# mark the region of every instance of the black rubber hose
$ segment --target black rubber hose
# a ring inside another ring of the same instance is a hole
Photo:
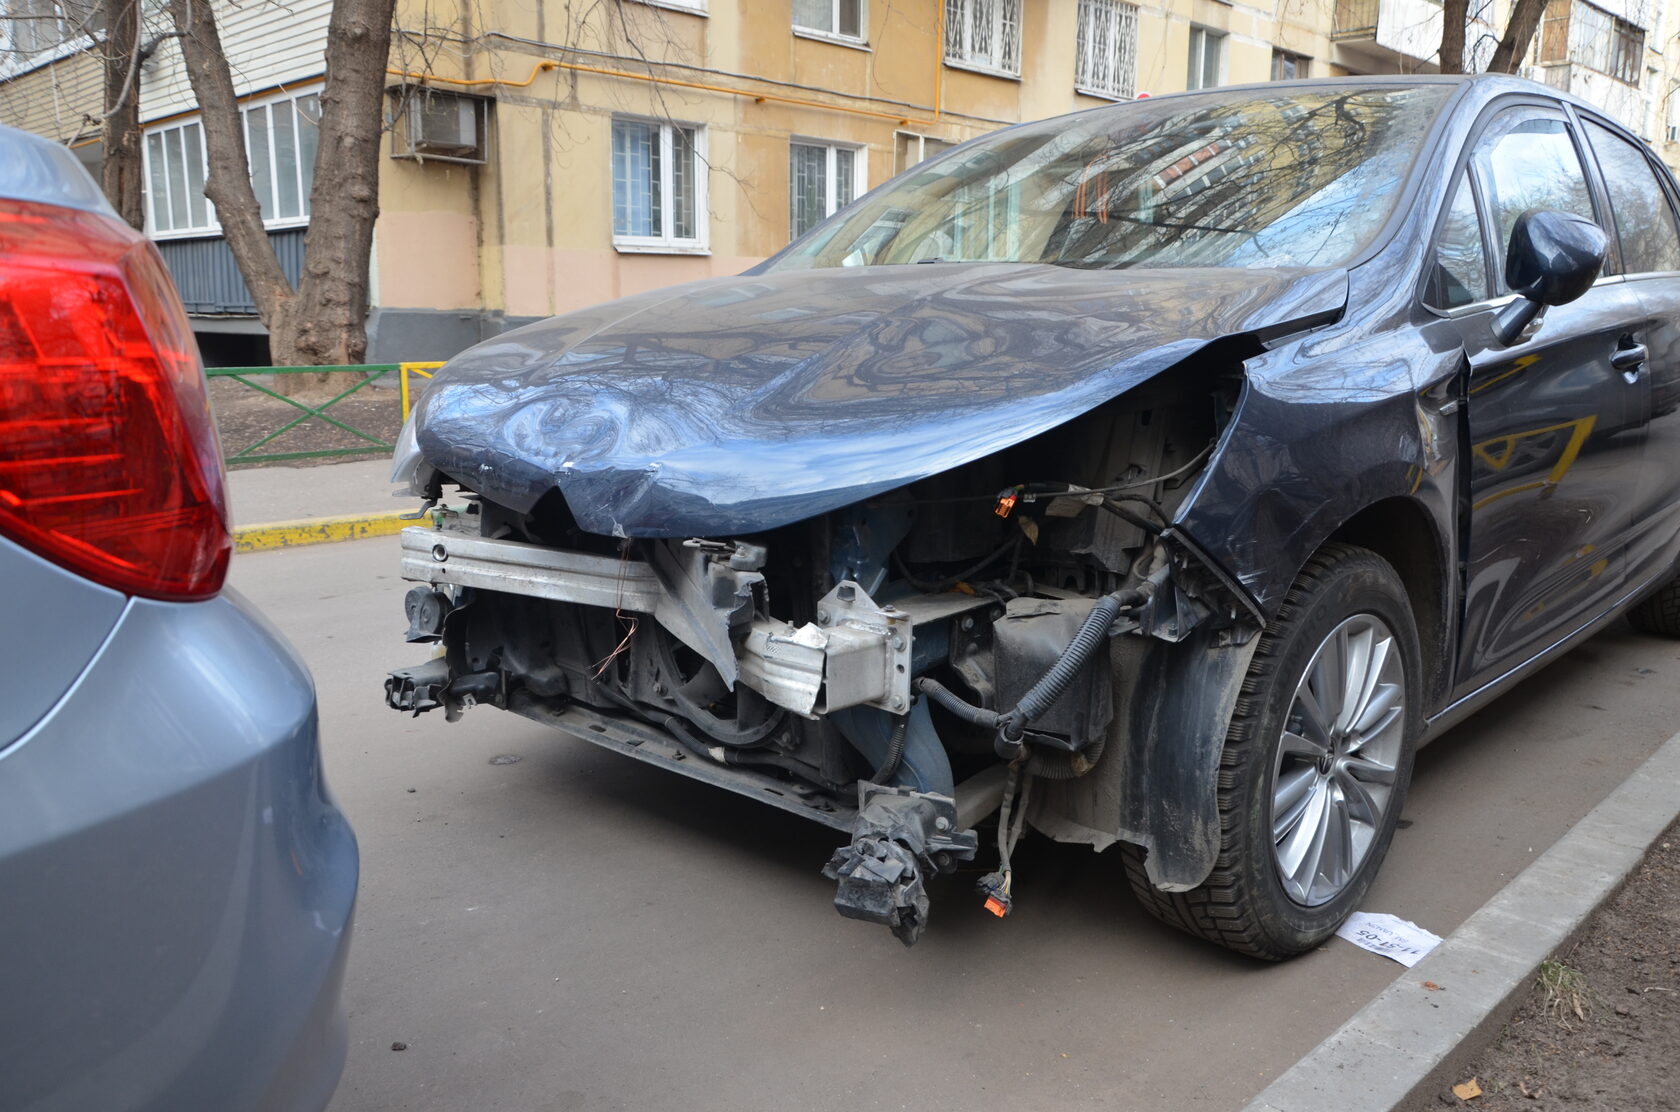
[[[1166,525],[1171,523],[1171,519],[1165,509],[1158,501],[1143,495],[1135,493],[1131,494],[1111,494],[1106,497],[1116,502],[1130,502],[1144,505],[1156,514],[1162,524]]]
[[[914,688],[963,721],[986,729],[1002,729],[1011,740],[1018,740],[1026,724],[1043,714],[1065,691],[1100,644],[1121,611],[1138,608],[1148,597],[1138,590],[1124,590],[1100,599],[1071,641],[1048,671],[1022,698],[1014,709],[1006,713],[989,710],[967,702],[931,677],[923,676],[914,680]]]
[[[668,695],[683,709],[687,722],[723,746],[746,748],[766,745],[771,735],[782,723],[787,713],[786,709],[777,706],[761,724],[742,730],[733,728],[731,721],[717,716],[688,696],[679,681],[680,673],[673,653],[672,636],[660,630],[655,641],[661,664],[671,681]]]
[[[998,729],[1003,717],[1000,713],[970,704],[933,678],[923,676],[917,679],[914,684],[916,690],[965,722],[990,730]]]
[[[596,690],[628,711],[634,718],[661,726],[680,744],[697,755],[726,765],[753,768],[779,768],[797,779],[825,789],[833,787],[812,775],[812,769],[778,753],[743,747],[708,746],[688,731],[693,724],[673,714],[654,708],[640,706],[605,684],[597,684]]]
[[[1105,597],[1099,601],[1055,663],[1008,714],[1003,714],[970,704],[930,677],[918,677],[913,688],[960,719],[983,728],[999,730],[1009,741],[1018,742],[1029,722],[1044,714],[1065,691],[1101,644],[1119,613],[1142,606],[1148,599],[1142,591],[1128,589]],[[1071,779],[1086,774],[1101,756],[1108,742],[1104,732],[1082,751],[1060,759],[1034,753],[1026,769],[1034,775],[1053,780]]]
[[[954,587],[987,568],[1003,555],[1018,552],[1025,535],[1019,533],[993,552],[962,571],[936,581],[922,580],[912,575],[895,548],[893,558],[899,571],[916,589],[925,593],[941,593]]]
[[[896,717],[889,739],[888,750],[881,764],[869,778],[869,782],[875,784],[885,784],[895,776],[899,769],[906,749],[908,715]]]
[[[1141,604],[1145,597],[1139,591],[1124,591],[1101,598],[1051,668],[1022,697],[1017,705],[1006,717],[1003,727],[1004,738],[1012,742],[1020,739],[1027,724],[1044,714],[1076,679],[1080,670],[1103,642],[1113,624],[1123,609]]]
[[[1162,526],[1154,521],[1133,513],[1120,504],[1118,499],[1105,497],[1100,504],[1103,509],[1151,535],[1158,536],[1164,531]]]
[[[812,777],[811,770],[797,762],[775,753],[745,749],[732,749],[721,746],[708,746],[688,731],[691,723],[674,715],[666,714],[655,717],[657,723],[666,729],[669,734],[685,747],[703,757],[732,767],[759,768],[778,768],[806,782],[828,787]]]

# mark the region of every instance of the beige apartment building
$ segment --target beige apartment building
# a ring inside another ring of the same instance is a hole
[[[373,263],[370,361],[440,358],[516,324],[647,289],[748,268],[859,194],[945,147],[1005,125],[1145,95],[1307,76],[1434,70],[1442,10],[1433,0],[612,0],[400,0],[390,58],[387,145]],[[223,39],[244,104],[254,181],[280,259],[294,274],[302,258],[329,0],[255,0],[220,10]],[[210,360],[264,362],[263,334],[201,189],[205,162],[193,98],[172,43],[164,38],[139,75],[148,182],[148,226],[175,274]],[[1667,0],[1552,0],[1525,72],[1593,100],[1650,140],[1673,165],[1680,157],[1670,44],[1679,28]],[[0,120],[70,143],[96,164],[101,71],[79,0],[8,0],[52,20],[13,21],[0,66]],[[1471,0],[1470,56],[1485,65],[1509,0]]]

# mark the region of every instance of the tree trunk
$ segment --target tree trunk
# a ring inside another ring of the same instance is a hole
[[[210,0],[169,0],[169,8],[181,41],[187,73],[200,107],[209,168],[205,189],[269,335],[273,365],[344,365],[362,362],[366,349],[365,327],[372,234],[378,211],[379,150],[383,126],[383,97],[395,0],[335,0],[327,32],[326,79],[320,96],[319,147],[312,188],[302,274],[295,292],[288,282],[268,238],[250,179],[241,115]],[[299,394],[333,391],[332,375],[289,375],[284,385]]]
[[[1547,0],[1516,0],[1504,35],[1497,47],[1488,68],[1488,72],[1499,73],[1515,73],[1526,55],[1545,9]]]
[[[105,7],[105,36],[102,51],[104,65],[102,189],[119,216],[138,230],[144,229],[141,142],[138,107],[141,0],[107,0]]]
[[[1439,56],[1439,69],[1442,74],[1457,74],[1465,72],[1465,47],[1469,0],[1443,0],[1442,9],[1443,21],[1442,38]]]
[[[185,67],[200,108],[208,168],[204,192],[213,205],[222,230],[260,316],[273,338],[284,330],[294,294],[268,238],[257,199],[252,186],[243,132],[244,126],[229,67],[221,45],[212,3],[207,0],[169,0],[169,8],[179,39]]]
[[[320,145],[310,199],[310,226],[306,234],[303,273],[285,341],[302,364],[337,365],[361,363],[367,351],[366,322],[372,237],[378,212],[378,182],[384,94],[395,0],[335,0],[329,25],[326,60],[327,79],[321,95]]]

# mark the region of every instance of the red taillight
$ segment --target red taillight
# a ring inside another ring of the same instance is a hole
[[[113,217],[0,199],[0,533],[68,569],[129,594],[176,600],[208,598],[223,584],[231,548],[220,453],[195,342],[165,268],[151,244]]]

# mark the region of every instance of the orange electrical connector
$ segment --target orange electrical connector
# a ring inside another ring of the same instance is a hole
[[[997,917],[1001,918],[1007,915],[1009,911],[1008,906],[996,897],[995,896],[987,898],[984,904],[985,909],[989,911]]]
[[[1017,503],[1019,494],[1013,490],[1007,490],[999,495],[995,511],[996,515],[1002,518],[1007,518]]]

